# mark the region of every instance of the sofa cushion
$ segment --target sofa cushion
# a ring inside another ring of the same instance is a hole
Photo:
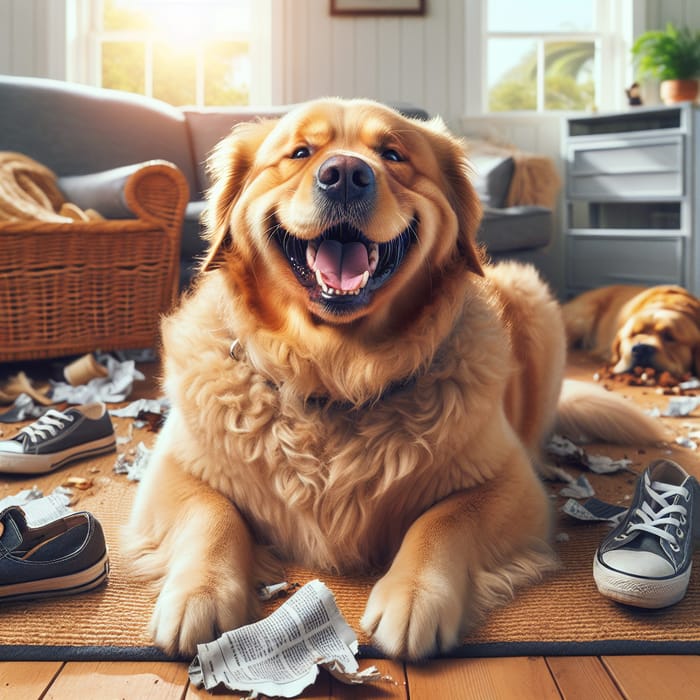
[[[472,168],[472,174],[471,181],[479,197],[484,205],[493,208],[502,208],[505,204],[514,171],[514,159],[511,155],[479,154],[475,153],[469,156],[469,161]]]
[[[186,107],[182,109],[187,123],[194,159],[196,166],[197,188],[194,194],[195,198],[203,196],[210,184],[206,168],[207,160],[216,144],[230,133],[232,128],[238,123],[245,122],[257,121],[267,118],[277,118],[289,111],[290,106],[256,107],[248,107],[242,106],[229,108],[221,107],[202,108]]]
[[[486,246],[489,253],[495,253],[542,247],[549,243],[552,235],[552,211],[548,208],[537,206],[517,206],[495,210],[490,208],[484,209],[481,227],[477,235],[477,242]]]

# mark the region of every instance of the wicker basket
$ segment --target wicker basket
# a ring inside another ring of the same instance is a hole
[[[171,308],[177,294],[181,231],[188,190],[184,176],[174,165],[161,161],[145,163],[128,177],[124,191],[124,201],[137,218],[131,219],[65,223],[25,222],[1,222],[0,228],[0,362],[62,356],[93,351],[153,347],[158,347],[160,316]]]

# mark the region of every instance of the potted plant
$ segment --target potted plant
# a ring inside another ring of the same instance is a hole
[[[660,94],[663,101],[667,104],[682,101],[695,100],[698,94],[698,79],[700,75],[700,31],[692,31],[687,27],[677,28],[669,22],[664,31],[658,30],[645,32],[636,39],[631,50],[639,78],[652,77],[661,81]]]

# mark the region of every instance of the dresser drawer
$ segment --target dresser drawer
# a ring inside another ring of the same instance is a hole
[[[619,236],[578,236],[574,234],[567,237],[567,286],[583,289],[613,284],[638,284],[645,285],[668,284],[683,284],[683,253],[684,239],[676,237],[672,238],[662,238]]]
[[[619,142],[610,142],[571,148],[569,152],[569,174],[568,183],[570,196],[582,198],[631,199],[645,199],[649,197],[683,196],[683,136],[676,136],[643,143]]]

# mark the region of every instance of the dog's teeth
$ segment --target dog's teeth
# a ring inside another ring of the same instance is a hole
[[[308,242],[306,250],[306,262],[308,267],[313,271],[315,268],[315,264],[317,252],[315,245],[311,242]]]
[[[352,295],[356,296],[360,294],[362,290],[367,284],[370,277],[369,271],[364,272],[359,285],[357,288],[350,290],[339,289],[328,285],[325,281],[320,270],[316,268],[315,273],[315,278],[318,285],[327,296],[348,296]]]
[[[321,287],[324,292],[329,293],[329,288],[326,284],[322,277],[321,271],[318,269],[316,269],[315,273],[317,284]]]
[[[372,243],[369,247],[368,251],[368,255],[369,269],[371,275],[376,271],[379,255],[378,244]]]

